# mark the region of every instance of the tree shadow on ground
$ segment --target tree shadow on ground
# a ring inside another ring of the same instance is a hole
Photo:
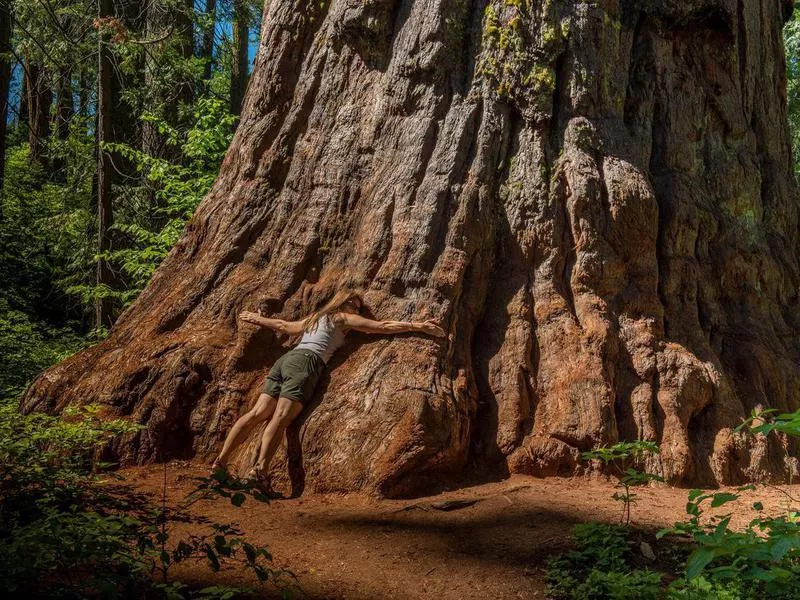
[[[572,515],[542,508],[527,508],[502,512],[498,514],[476,516],[456,514],[463,511],[448,513],[415,509],[376,516],[349,516],[324,519],[314,517],[309,520],[315,529],[347,530],[363,536],[390,536],[414,540],[420,555],[451,554],[461,560],[471,560],[486,564],[492,563],[523,568],[542,566],[548,557],[565,549],[568,545],[567,532],[576,524],[593,519],[594,515]],[[404,543],[398,542],[398,553]]]

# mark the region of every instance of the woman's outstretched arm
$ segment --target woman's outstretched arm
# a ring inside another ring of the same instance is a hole
[[[388,321],[377,321],[354,314],[350,313],[340,313],[341,317],[341,322],[347,327],[362,332],[372,334],[394,334],[410,332],[422,333],[436,337],[445,337],[446,333],[438,324],[431,320],[420,322]]]
[[[279,333],[290,335],[298,335],[304,331],[303,321],[288,321],[263,317],[260,312],[256,313],[243,311],[239,317],[242,321],[271,329]]]

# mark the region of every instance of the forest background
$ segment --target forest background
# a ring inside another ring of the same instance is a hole
[[[184,224],[212,184],[235,128],[259,36],[262,4],[247,0],[42,0],[28,1],[0,0],[0,243],[0,392],[6,400],[14,399],[35,374],[86,345],[97,342],[142,289],[182,231]]]

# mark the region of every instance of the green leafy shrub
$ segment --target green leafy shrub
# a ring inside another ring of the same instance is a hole
[[[666,597],[670,600],[749,600],[744,588],[740,582],[723,582],[707,579],[701,575],[690,580],[683,578],[674,581],[670,586]]]
[[[64,326],[71,320],[80,320],[85,309],[65,292],[68,286],[88,282],[94,278],[91,196],[93,165],[93,141],[91,136],[75,134],[66,141],[52,142],[62,155],[70,154],[66,176],[51,176],[36,162],[30,161],[27,144],[8,148],[4,187],[0,196],[0,264],[0,299],[4,299],[10,309],[25,312],[33,322]]]
[[[586,580],[577,585],[571,597],[582,600],[654,600],[660,596],[660,582],[662,576],[658,573],[647,571],[633,571],[624,573],[616,572],[604,572],[594,568],[589,574]]]
[[[762,514],[763,506],[762,502],[754,502],[751,509],[758,513],[741,531],[729,528],[732,513],[704,517],[707,508],[720,508],[740,498],[740,492],[757,488],[751,485],[736,489],[735,493],[727,492],[705,493],[701,490],[690,490],[686,509],[688,518],[658,533],[660,537],[670,535],[683,537],[691,541],[696,547],[688,559],[681,579],[671,585],[671,592],[679,597],[690,597],[697,589],[710,586],[719,591],[720,597],[746,598],[763,597],[786,599],[800,597],[800,511],[789,509],[783,514],[772,516]],[[800,411],[774,416],[772,410],[757,410],[740,426],[739,430],[755,435],[800,436]]]
[[[52,598],[122,598],[150,596],[173,598],[229,598],[248,590],[221,586],[196,591],[170,577],[172,566],[187,561],[202,561],[215,572],[226,562],[238,562],[251,571],[258,581],[274,583],[281,591],[288,592],[292,574],[285,570],[272,568],[268,549],[250,544],[236,526],[193,518],[186,509],[201,498],[225,496],[237,507],[249,496],[261,500],[266,499],[250,483],[231,480],[223,472],[199,480],[195,491],[181,506],[167,506],[165,494],[160,505],[119,483],[98,459],[99,452],[116,436],[136,432],[140,426],[123,420],[107,420],[95,406],[68,410],[60,418],[43,414],[20,415],[14,402],[6,399],[0,406],[0,593],[14,598],[21,594]],[[171,527],[176,521],[198,523],[190,536],[176,540]]]
[[[604,464],[612,467],[618,480],[618,486],[623,491],[614,493],[612,499],[623,503],[623,510],[622,519],[626,524],[630,524],[631,516],[631,506],[637,503],[637,495],[632,492],[632,488],[646,485],[653,481],[665,481],[658,475],[637,470],[631,467],[624,468],[627,464],[649,454],[657,454],[660,450],[657,444],[653,442],[640,440],[632,442],[621,442],[611,446],[601,447],[581,454],[581,458],[585,460],[597,460]]]
[[[558,600],[591,600],[609,598],[625,600],[657,598],[660,588],[661,575],[654,572],[632,569],[628,565],[628,558],[630,554],[629,529],[625,527],[600,523],[588,523],[574,526],[571,536],[573,549],[548,561],[546,575],[548,596]]]
[[[43,369],[65,358],[86,344],[85,340],[68,329],[49,328],[34,323],[25,312],[11,309],[6,300],[0,298],[0,355],[3,359],[0,363],[0,397],[15,396]]]
[[[194,106],[190,129],[179,130],[151,114],[145,114],[143,120],[154,123],[160,135],[164,136],[166,145],[178,158],[169,159],[151,156],[126,144],[109,144],[105,147],[120,154],[132,163],[144,175],[158,204],[152,211],[160,226],[153,228],[151,223],[146,224],[133,221],[116,223],[114,229],[127,236],[130,243],[109,253],[106,258],[119,267],[127,279],[125,288],[120,292],[93,285],[79,285],[68,288],[71,293],[80,294],[86,302],[100,295],[118,297],[124,305],[129,304],[147,284],[155,270],[177,241],[187,222],[216,179],[220,165],[232,137],[236,117],[227,112],[227,105],[219,99],[200,98]]]
[[[773,517],[759,516],[751,520],[742,531],[728,528],[732,514],[716,515],[704,521],[702,505],[710,499],[709,506],[715,508],[720,507],[738,498],[738,494],[723,493],[702,494],[700,490],[691,490],[687,507],[689,519],[661,532],[660,535],[675,534],[688,536],[697,547],[686,562],[684,577],[685,581],[692,581],[702,574],[710,583],[739,588],[752,597],[764,595],[773,598],[800,598],[800,528],[797,512]],[[754,510],[761,510],[761,503],[755,503]]]

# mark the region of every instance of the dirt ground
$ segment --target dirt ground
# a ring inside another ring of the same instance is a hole
[[[193,504],[191,512],[219,522],[237,522],[251,542],[269,547],[276,565],[291,569],[298,578],[302,597],[317,599],[420,599],[465,600],[489,598],[545,598],[543,568],[546,557],[567,547],[569,530],[576,523],[595,520],[618,523],[621,505],[611,499],[615,483],[599,478],[563,479],[514,476],[503,481],[464,488],[412,500],[378,500],[360,495],[318,495],[260,503],[249,499],[238,509],[222,498]],[[634,525],[659,528],[684,518],[688,490],[661,486],[638,490],[639,502],[631,514]],[[214,575],[206,567],[179,567],[173,575],[192,584],[212,585],[223,583],[253,586],[255,579],[241,568],[229,567]],[[788,496],[775,488],[745,492],[742,498],[725,509],[734,511],[740,525],[753,517],[752,502],[762,500],[768,512],[787,506]],[[173,462],[167,466],[167,501],[180,502],[193,487],[193,477],[206,475],[205,466]],[[141,491],[161,498],[164,471],[160,465],[123,470],[123,477]],[[173,531],[174,539],[191,531],[192,525],[178,524]],[[786,486],[781,489],[800,498],[800,486]]]

